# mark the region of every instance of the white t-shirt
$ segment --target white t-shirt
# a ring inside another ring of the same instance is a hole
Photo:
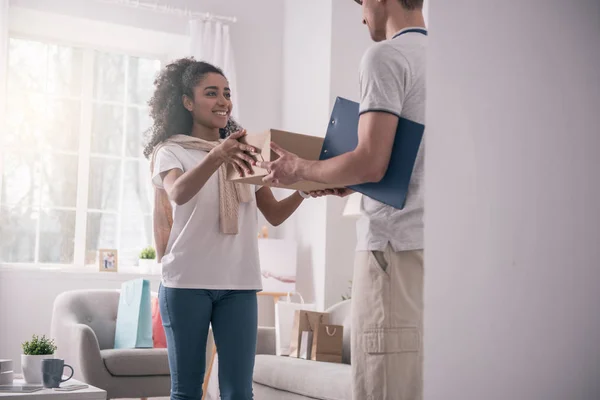
[[[239,210],[239,230],[237,235],[228,235],[220,232],[219,215],[219,194],[218,171],[209,179],[199,192],[187,204],[179,205],[171,202],[173,210],[173,224],[165,254],[162,260],[162,283],[165,287],[222,290],[262,290],[262,284],[258,253],[257,207],[255,197],[248,203],[241,203]],[[185,149],[175,144],[169,144],[160,149],[156,156],[152,181],[158,188],[163,188],[161,173],[176,168],[185,172],[196,166],[208,153],[204,151]]]
[[[365,54],[361,63],[360,76],[361,99],[360,106],[360,114],[372,111],[387,112],[423,125],[425,124],[425,105],[426,49],[427,41],[426,30],[409,28],[397,33],[394,38],[373,45]],[[377,250],[384,250],[389,242],[395,251],[423,249],[424,217],[424,137],[423,137],[412,174],[404,210],[397,209],[364,196],[362,202],[362,215],[357,225],[357,251]]]

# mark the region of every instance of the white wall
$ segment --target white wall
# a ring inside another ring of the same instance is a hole
[[[8,13],[4,10],[8,10],[9,4],[9,0],[0,0],[0,59],[6,60],[8,51],[7,35],[8,19]],[[7,81],[6,83],[7,69],[7,62],[0,62],[0,132],[4,131],[5,127],[6,101]]]
[[[330,0],[284,0],[284,37],[283,66],[284,70],[283,101],[283,126],[297,132],[324,137],[328,119],[330,72],[331,33],[332,7]]]
[[[600,3],[594,0],[505,2],[492,0],[432,2],[429,9],[430,35],[427,124],[426,199],[425,400],[483,399],[488,400],[592,400],[600,398],[600,312],[600,245],[600,158]]]
[[[112,50],[140,56],[158,57],[164,62],[176,58],[185,56],[189,48],[189,40],[187,36],[176,34],[131,27],[98,20],[92,21],[63,14],[51,13],[30,8],[18,7],[11,7],[9,11],[9,34],[13,36],[53,41],[70,45],[77,45],[90,46],[101,49]],[[73,31],[79,32],[73,36]]]
[[[357,101],[359,93],[358,78],[359,63],[363,53],[371,43],[368,32],[362,24],[362,9],[352,1],[338,0],[286,0],[284,12],[284,44],[283,129],[324,137],[335,98],[340,96]],[[292,222],[287,224],[282,234],[287,237],[294,237],[299,243],[299,273],[297,287],[307,300],[316,302],[318,309],[324,309],[340,301],[342,295],[349,293],[349,282],[352,277],[356,239],[355,220],[343,217],[342,212],[346,200],[332,197],[305,201]]]
[[[359,101],[359,67],[362,56],[366,50],[372,43],[368,30],[362,23],[362,8],[352,1],[333,0],[332,25],[331,64],[329,111],[333,108],[335,98],[339,96],[355,101]],[[329,307],[342,300],[341,296],[350,294],[350,281],[352,280],[356,242],[356,219],[342,215],[346,200],[335,197],[328,197],[327,202],[326,250],[325,307]]]
[[[284,0],[284,15],[283,90],[282,97],[283,103],[282,128],[289,131],[323,137],[329,116],[329,97],[332,5],[330,0]],[[296,213],[294,221],[285,228],[284,236],[296,238],[299,246],[298,261],[297,291],[301,293],[307,301],[315,302],[320,309],[324,307],[326,251],[326,199],[311,199],[304,202]]]

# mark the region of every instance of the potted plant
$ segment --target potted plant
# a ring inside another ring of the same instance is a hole
[[[144,273],[149,274],[156,272],[157,267],[156,258],[156,251],[152,246],[148,246],[140,252],[138,264],[140,268],[140,273]]]
[[[40,337],[33,335],[31,341],[27,341],[22,344],[23,353],[21,356],[21,362],[24,380],[29,384],[42,384],[42,370],[41,365],[43,359],[54,358],[54,353],[57,348],[53,339],[46,338],[45,334]]]

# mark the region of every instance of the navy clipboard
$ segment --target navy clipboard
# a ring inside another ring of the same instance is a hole
[[[410,180],[424,131],[424,125],[400,117],[393,146],[389,165],[386,173],[381,181],[376,183],[367,183],[348,187],[366,196],[398,209],[404,209]],[[328,159],[354,150],[358,144],[359,103],[338,97],[334,106],[320,156],[320,160]]]

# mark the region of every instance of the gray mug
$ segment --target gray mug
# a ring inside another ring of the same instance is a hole
[[[64,359],[43,359],[42,362],[42,370],[43,386],[46,388],[58,388],[60,385],[60,383],[67,381],[72,378],[74,372],[72,367],[64,363]],[[69,377],[65,379],[62,379],[63,372],[65,367],[67,367],[72,371]]]

